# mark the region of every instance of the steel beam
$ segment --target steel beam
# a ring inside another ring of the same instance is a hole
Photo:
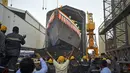
[[[106,27],[104,24],[105,28],[100,32],[99,33],[99,34],[103,34],[113,27],[125,17],[129,15],[130,11],[130,3],[122,10],[123,11],[119,13]]]

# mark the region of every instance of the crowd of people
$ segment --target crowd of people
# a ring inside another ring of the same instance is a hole
[[[23,58],[19,65],[18,69],[16,69],[16,65],[18,58],[20,54],[21,45],[24,45],[25,43],[25,41],[26,35],[23,36],[19,34],[19,28],[16,26],[13,27],[12,31],[13,32],[6,35],[5,34],[8,28],[0,23],[0,73],[112,73],[112,72],[116,73],[120,73],[120,67],[118,63],[117,62],[116,63],[117,59],[116,57],[112,59],[104,54],[103,55],[102,53],[100,57],[95,57],[92,55],[91,55],[88,57],[84,56],[80,59],[73,55],[74,50],[75,50],[73,46],[71,52],[67,57],[61,56],[60,55],[57,59],[52,56],[47,50],[45,50],[49,57],[50,58],[46,59],[40,56],[41,55],[37,53],[36,55],[37,57],[40,61],[36,63],[29,57]]]
[[[101,55],[101,57],[92,58],[90,57],[87,61],[87,57],[83,56],[84,57],[80,59],[82,60],[77,59],[74,55],[73,57],[73,49],[70,55],[66,57],[62,56],[60,56],[56,59],[52,56],[50,54],[47,50],[47,52],[50,57],[47,58],[49,59],[46,59],[39,56],[41,55],[37,54],[37,55],[40,60],[39,64],[34,62],[33,61],[31,58],[26,58],[21,61],[20,64],[18,71],[15,73],[120,73],[119,68],[119,67],[116,62],[113,61],[115,63],[113,68],[112,66],[112,60],[109,58],[107,58],[103,57],[103,59]],[[39,65],[36,65],[37,64]]]

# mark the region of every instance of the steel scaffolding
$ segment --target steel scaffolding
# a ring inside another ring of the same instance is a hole
[[[115,56],[119,59],[118,60],[123,62],[128,61],[126,62],[130,61],[130,46],[129,41],[128,41],[130,36],[128,35],[128,31],[130,31],[128,28],[130,27],[130,24],[127,22],[130,21],[130,18],[129,21],[127,17],[129,16],[130,12],[130,0],[103,0],[104,14],[104,22],[100,25],[99,30],[99,34],[101,38],[104,38],[100,35],[104,35],[105,37],[105,49],[107,54],[110,55]]]

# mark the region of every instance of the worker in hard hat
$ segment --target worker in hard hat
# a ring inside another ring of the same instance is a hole
[[[5,56],[5,37],[4,33],[0,30],[0,73],[3,73],[1,72],[5,69],[4,68],[1,64],[2,64],[1,61],[2,61],[4,56]],[[1,30],[2,23],[0,21],[0,28]]]
[[[5,36],[2,31],[1,29],[0,31],[0,58],[3,56],[3,52],[5,51]],[[0,21],[0,30],[3,26],[1,22]],[[0,61],[1,61],[2,60],[0,60]]]
[[[69,72],[72,73],[80,73],[80,65],[76,58],[73,56],[70,57]]]
[[[5,34],[7,30],[7,27],[4,25],[2,25],[0,30]]]
[[[86,64],[87,60],[87,57],[85,56],[82,57],[82,62]]]
[[[49,64],[52,64],[53,62],[54,61],[50,58],[48,61]]]
[[[82,68],[81,72],[84,73],[86,73],[88,69],[89,65],[89,62],[87,61],[87,57],[84,55],[82,58],[81,64]]]
[[[63,56],[59,56],[56,62],[56,60],[53,60],[53,63],[55,67],[56,73],[67,73],[68,70],[69,60],[68,58],[65,62],[65,57]]]
[[[67,59],[65,62],[65,57],[63,56],[59,56],[57,60],[57,62],[48,51],[46,51],[49,56],[53,59],[53,64],[55,67],[55,69],[56,73],[67,73],[68,72],[68,68],[70,60],[69,60],[72,54],[73,54],[74,48],[73,49],[70,54],[67,58]]]
[[[6,51],[5,61],[2,62],[3,66],[9,65],[8,66],[8,67],[10,71],[10,72],[14,72],[15,70],[15,66],[17,62],[17,60],[19,56],[21,47],[21,45],[24,45],[25,44],[25,40],[23,40],[27,37],[25,36],[23,36],[19,34],[19,28],[16,26],[14,26],[12,32],[12,33],[7,34],[6,39],[6,48],[5,53]]]
[[[48,72],[46,73],[55,73],[55,68],[53,64],[53,59],[49,58],[47,62],[48,62]]]
[[[5,36],[2,31],[1,29],[0,31],[0,58],[3,57],[3,53],[5,50]],[[2,26],[3,26],[1,22],[0,23],[0,30]],[[1,60],[0,59],[0,61],[1,61]]]
[[[102,60],[108,57],[107,56],[105,53],[101,53],[101,58]]]
[[[83,60],[87,60],[87,57],[85,56],[83,56]]]

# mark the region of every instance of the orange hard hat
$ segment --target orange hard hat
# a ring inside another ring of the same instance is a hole
[[[0,30],[2,31],[6,31],[7,29],[7,27],[3,25],[2,25]]]

